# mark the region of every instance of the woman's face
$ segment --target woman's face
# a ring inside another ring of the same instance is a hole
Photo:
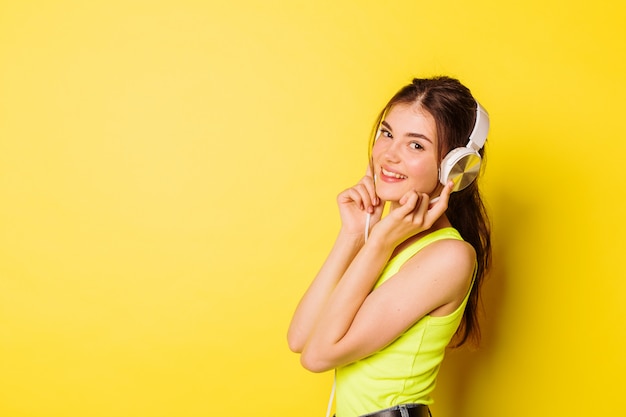
[[[374,171],[376,178],[376,190],[379,197],[385,201],[397,202],[403,195],[412,190],[433,196],[439,185],[438,174],[439,161],[438,154],[438,142],[436,126],[434,118],[418,104],[399,103],[393,106],[387,113],[381,125],[380,132],[373,146],[372,155]]]

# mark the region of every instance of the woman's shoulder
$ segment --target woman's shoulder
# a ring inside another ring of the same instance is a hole
[[[429,260],[435,263],[439,263],[452,264],[456,266],[461,266],[465,263],[472,270],[476,261],[476,253],[472,245],[462,239],[458,239],[451,237],[444,237],[430,242],[415,254],[424,260]]]
[[[414,236],[401,244],[395,250],[392,258],[399,258],[402,263],[426,248],[434,246],[440,250],[444,247],[450,250],[459,251],[466,249],[472,249],[471,245],[465,242],[459,232],[454,228],[450,226],[446,226],[436,229],[432,229]],[[443,244],[438,242],[448,242]]]
[[[471,281],[476,264],[476,253],[472,245],[461,239],[456,230],[452,228],[445,228],[433,232],[419,239],[416,243],[422,241],[422,247],[402,263],[401,269],[407,271],[421,271],[415,277],[427,275],[435,279],[446,283],[452,287],[458,289],[458,294],[464,294]]]
[[[429,260],[436,263],[443,261],[446,263],[462,264],[467,263],[473,267],[476,257],[475,251],[471,244],[463,240],[461,236],[457,230],[451,227],[445,227],[431,232],[419,238],[405,249],[411,252],[410,248],[414,245],[418,247],[411,259],[416,258],[421,259],[424,261]]]
[[[442,231],[436,230],[436,238],[424,236],[418,236],[392,260],[382,281],[388,283],[387,288],[394,292],[393,297],[401,297],[410,294],[411,302],[417,302],[427,310],[417,312],[415,319],[427,314],[433,316],[443,316],[451,313],[462,303],[471,285],[476,263],[476,256],[473,248],[470,244],[455,236],[455,231],[446,230]]]

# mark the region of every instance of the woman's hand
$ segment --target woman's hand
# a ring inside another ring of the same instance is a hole
[[[356,185],[341,192],[337,198],[342,224],[342,232],[353,235],[364,234],[368,213],[370,216],[370,226],[375,224],[380,220],[384,206],[376,194],[374,181],[369,171]]]
[[[432,204],[428,194],[413,191],[407,192],[399,201],[400,206],[394,209],[381,221],[377,225],[372,231],[372,237],[376,236],[377,239],[382,239],[385,245],[394,248],[408,238],[428,229],[444,214],[447,209],[449,199],[454,183],[450,181],[444,188],[439,198]]]

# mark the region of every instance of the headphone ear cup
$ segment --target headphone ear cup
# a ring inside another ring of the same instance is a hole
[[[449,152],[442,161],[439,174],[440,182],[445,185],[450,181],[454,181],[454,186],[452,191],[458,191],[464,189],[474,181],[479,174],[481,158],[477,152],[470,148],[456,148]]]

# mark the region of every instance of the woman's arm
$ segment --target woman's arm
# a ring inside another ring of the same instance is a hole
[[[288,343],[291,350],[297,353],[301,352],[323,307],[350,263],[363,244],[363,238],[357,235],[351,235],[340,233],[327,259],[297,306],[288,331]]]
[[[371,253],[366,244],[340,282],[321,314],[301,356],[301,362],[305,368],[315,372],[321,372],[348,364],[373,354],[395,340],[412,325],[427,314],[444,315],[451,313],[460,305],[470,285],[475,263],[475,255],[472,247],[465,242],[457,240],[441,240],[431,244],[407,261],[397,273],[376,289],[372,290],[377,278],[369,275],[372,263],[363,259]],[[379,253],[372,245],[371,254]]]
[[[449,186],[442,194],[442,199],[430,208],[427,196],[410,193],[401,202],[402,206],[396,209],[376,225],[369,240],[358,253],[330,295],[318,318],[302,352],[301,361],[306,368],[313,371],[323,371],[355,361],[372,353],[394,340],[411,325],[426,314],[447,305],[459,304],[464,295],[473,269],[474,260],[472,247],[461,241],[443,241],[430,245],[407,262],[397,274],[374,291],[373,287],[397,244],[421,231],[428,230],[445,211],[450,190]]]

